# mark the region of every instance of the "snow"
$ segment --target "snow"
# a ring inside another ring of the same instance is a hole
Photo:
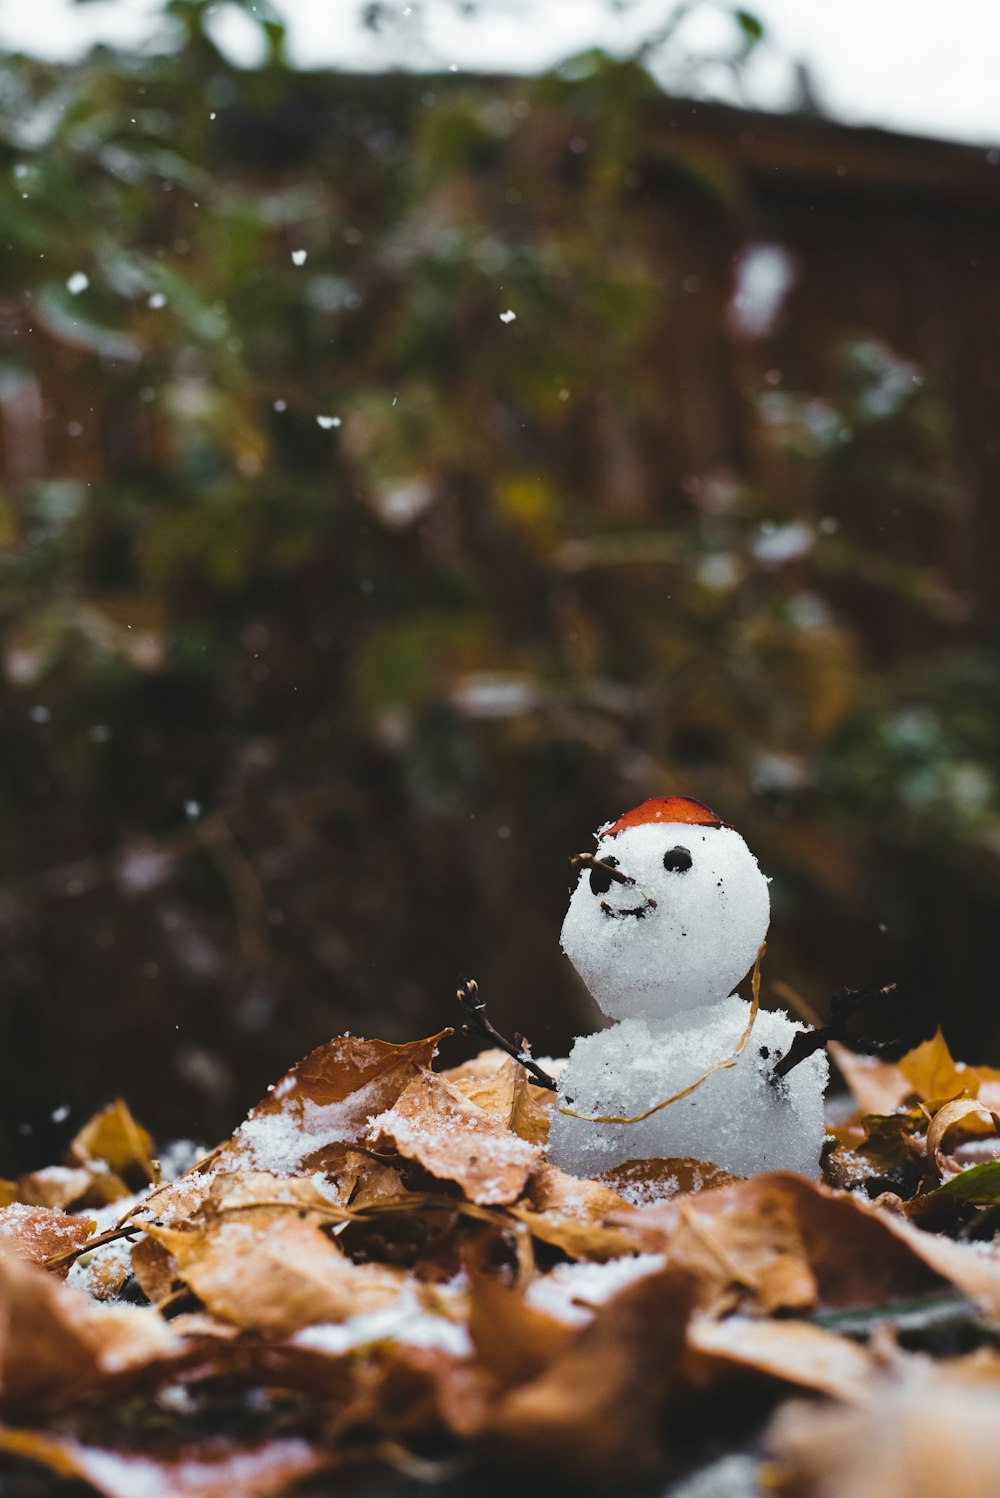
[[[429,1312],[422,1307],[411,1286],[406,1286],[394,1305],[352,1317],[342,1323],[321,1323],[302,1329],[292,1339],[293,1345],[332,1356],[339,1356],[353,1349],[389,1339],[407,1346],[439,1350],[457,1357],[468,1357],[473,1349],[466,1326]]]
[[[577,1039],[559,1083],[559,1105],[581,1114],[634,1118],[705,1077],[697,1089],[635,1124],[599,1123],[555,1112],[549,1142],[549,1159],[572,1175],[591,1176],[632,1159],[694,1159],[712,1163],[739,1175],[784,1168],[816,1178],[824,1132],[823,1095],[828,1073],[825,1055],[816,1052],[783,1079],[773,1078],[772,1067],[802,1028],[782,1012],[760,1011],[747,1044],[733,1066],[705,1074],[736,1051],[749,1021],[751,1005],[728,991],[749,970],[768,929],[768,883],[742,838],[732,828],[648,821],[599,838],[598,856],[613,859],[633,883],[613,883],[597,870],[583,869],[563,927],[562,944],[602,1010],[620,1023],[607,1030]]]
[[[70,275],[66,282],[66,286],[70,293],[75,296],[86,290],[90,286],[89,278],[85,272],[81,271],[76,271]]]
[[[516,314],[512,309],[508,309],[499,315],[500,321],[505,324],[509,324],[516,320]]]
[[[67,1284],[84,1291],[90,1298],[105,1299],[98,1291],[103,1281],[113,1281],[116,1269],[124,1269],[126,1274],[131,1273],[131,1251],[134,1243],[125,1237],[84,1253],[75,1260],[67,1277]],[[94,1237],[99,1236],[116,1227],[127,1213],[144,1202],[152,1187],[101,1207],[86,1210],[83,1215],[95,1222]]]
[[[582,870],[562,930],[562,946],[605,1014],[617,1020],[643,1015],[660,1024],[671,1014],[725,998],[751,967],[769,925],[768,883],[740,835],[731,828],[672,823],[645,823],[599,839],[598,857],[615,857],[620,871],[635,880],[633,884],[612,883],[602,891],[598,871]],[[680,849],[690,854],[691,866],[681,873],[664,868],[664,855]]]
[[[716,1071],[694,1092],[636,1124],[596,1124],[555,1112],[549,1142],[549,1160],[572,1174],[589,1176],[631,1159],[693,1159],[711,1162],[743,1177],[764,1170],[789,1169],[816,1179],[824,1134],[823,1093],[829,1071],[824,1053],[818,1051],[781,1080],[771,1081],[772,1062],[787,1051],[796,1032],[806,1028],[779,1011],[760,1011],[746,1047],[732,1068]],[[609,1030],[576,1040],[560,1085],[560,1101],[580,1113],[634,1116],[693,1083],[718,1061],[731,1057],[748,1022],[750,1005],[734,996],[656,1030],[643,1018],[623,1021]]]
[[[583,1325],[592,1320],[593,1308],[605,1303],[633,1283],[663,1269],[666,1264],[666,1256],[658,1254],[642,1254],[638,1256],[614,1259],[601,1263],[573,1263],[559,1264],[547,1274],[536,1278],[528,1287],[526,1299],[533,1308],[570,1324]]]
[[[306,262],[308,252],[304,249],[293,249],[291,252],[291,257],[293,264],[297,267],[303,266]]]
[[[342,420],[339,416],[323,415],[316,415],[316,423],[324,430],[328,430],[340,427]]]
[[[293,1173],[307,1156],[329,1144],[354,1141],[363,1130],[366,1121],[384,1098],[381,1080],[377,1078],[353,1093],[342,1102],[319,1105],[304,1097],[278,1112],[261,1111],[251,1115],[234,1134],[233,1140],[242,1168],[270,1171],[280,1175]]]
[[[123,1280],[131,1271],[131,1254],[134,1243],[123,1237],[80,1256],[71,1267],[66,1281],[73,1287],[82,1290],[91,1298],[104,1300],[104,1296],[100,1294],[100,1285],[105,1281],[113,1283],[119,1278]]]
[[[167,299],[166,295],[160,292],[154,292],[148,298],[147,303],[148,307],[154,310],[159,310],[167,305]]]

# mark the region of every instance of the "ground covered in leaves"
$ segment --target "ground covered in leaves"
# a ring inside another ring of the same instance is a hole
[[[0,1186],[0,1480],[37,1492],[35,1470],[83,1481],[110,1498],[209,1498],[381,1484],[389,1471],[469,1491],[487,1470],[519,1485],[636,1492],[683,1491],[895,1498],[1000,1492],[1000,1143],[1000,1071],[956,1064],[939,1035],[893,1064],[830,1047],[851,1095],[833,1102],[822,1184],[781,1173],[741,1181],[695,1161],[634,1161],[593,1182],[571,1178],[545,1161],[551,1097],[499,1050],[435,1072],[438,1036],[401,1046],[341,1036],[320,1047],[276,1083],[229,1140],[200,1159],[176,1146],[157,1161],[152,1140],[120,1101],[79,1132],[65,1162]]]

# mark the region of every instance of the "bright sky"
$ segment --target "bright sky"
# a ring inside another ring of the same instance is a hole
[[[765,24],[773,47],[760,56],[749,77],[749,104],[780,109],[789,101],[794,60],[808,63],[821,100],[835,119],[1000,145],[1000,0],[799,0],[744,0]],[[484,0],[480,16],[463,22],[446,0],[431,0],[429,22],[421,33],[414,15],[391,42],[374,43],[355,23],[361,0],[274,0],[274,7],[288,23],[292,58],[303,66],[379,67],[391,63],[417,68],[531,72],[595,45],[623,51],[673,8],[675,0],[632,0],[624,16],[614,16],[606,0]],[[0,46],[54,58],[78,57],[95,40],[143,46],[155,32],[156,0],[95,0],[80,6],[67,0],[0,0]],[[229,4],[217,6],[216,37],[236,61],[249,65],[256,59],[252,25]],[[692,50],[699,51],[727,35],[722,19],[705,14],[692,20],[683,34]],[[715,97],[735,98],[726,75],[701,74],[703,91]]]

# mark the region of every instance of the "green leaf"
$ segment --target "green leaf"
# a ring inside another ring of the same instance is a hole
[[[920,1198],[921,1204],[925,1202],[948,1202],[987,1205],[1000,1201],[1000,1159],[985,1162],[971,1167]]]

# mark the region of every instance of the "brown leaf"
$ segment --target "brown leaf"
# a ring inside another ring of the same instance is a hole
[[[578,1179],[545,1162],[532,1176],[524,1200],[511,1208],[511,1213],[528,1227],[533,1236],[560,1249],[571,1258],[603,1261],[637,1251],[627,1225],[627,1216],[631,1209],[627,1200],[609,1187],[596,1181]],[[616,1221],[608,1222],[614,1214]]]
[[[473,1103],[496,1118],[516,1134],[534,1144],[544,1144],[548,1138],[554,1094],[529,1083],[526,1070],[511,1057],[496,1052],[503,1057],[502,1065],[484,1075],[473,1073],[456,1077],[452,1083]]]
[[[244,1447],[230,1441],[216,1440],[187,1447],[171,1455],[160,1457],[85,1445],[66,1436],[49,1435],[29,1429],[0,1429],[0,1451],[41,1464],[61,1476],[80,1479],[108,1498],[206,1498],[263,1498],[287,1492],[292,1484],[328,1465],[328,1457],[301,1439],[281,1439]]]
[[[573,1338],[575,1331],[564,1323],[531,1306],[521,1290],[506,1285],[495,1275],[475,1273],[470,1278],[469,1303],[469,1332],[479,1358],[492,1375],[504,1386],[526,1382],[551,1364]]]
[[[957,1125],[964,1124],[966,1132],[980,1132],[972,1127],[973,1118],[981,1125],[984,1119],[988,1128],[995,1132],[999,1131],[1000,1119],[987,1108],[985,1104],[970,1098],[957,1098],[943,1105],[934,1115],[928,1127],[926,1145],[928,1157],[932,1162],[939,1179],[943,1179],[945,1172],[944,1163],[941,1158],[941,1151],[946,1134]]]
[[[979,1079],[974,1069],[955,1062],[939,1028],[933,1037],[912,1050],[899,1061],[899,1069],[909,1084],[912,1091],[924,1102],[937,1102],[951,1099],[964,1092],[974,1096],[978,1091]]]
[[[627,1223],[642,1247],[666,1252],[670,1263],[689,1271],[695,1281],[698,1306],[717,1315],[746,1304],[762,1312],[803,1309],[816,1305],[839,1307],[880,1304],[926,1292],[940,1285],[940,1277],[928,1267],[928,1261],[900,1242],[894,1220],[855,1199],[791,1173],[770,1173],[725,1187],[639,1210]]]
[[[703,1314],[693,1317],[688,1327],[689,1373],[696,1383],[703,1383],[723,1372],[737,1369],[750,1370],[847,1401],[864,1399],[877,1366],[866,1348],[830,1331],[796,1320],[735,1316],[719,1320]]]
[[[846,1191],[878,1184],[880,1190],[892,1189],[906,1198],[918,1189],[926,1170],[926,1112],[920,1107],[908,1111],[885,1115],[868,1115],[858,1121],[827,1131],[836,1142],[834,1149],[824,1157],[823,1171],[827,1184]]]
[[[911,1085],[898,1066],[875,1057],[862,1055],[852,1051],[839,1042],[829,1041],[826,1048],[847,1084],[862,1114],[890,1114],[900,1107],[911,1091]]]
[[[926,1231],[895,1214],[879,1213],[878,1220],[890,1233],[935,1273],[948,1281],[977,1304],[993,1319],[1000,1320],[1000,1245],[982,1243],[968,1244],[955,1241],[940,1234]]]
[[[425,1070],[412,1080],[393,1107],[371,1121],[371,1138],[376,1147],[390,1147],[406,1158],[416,1161],[435,1178],[457,1182],[469,1201],[482,1206],[514,1202],[541,1159],[541,1149],[512,1133],[499,1121],[467,1099],[458,1087]]]
[[[0,1209],[0,1256],[14,1254],[37,1264],[42,1264],[84,1244],[94,1231],[95,1222],[84,1216],[68,1214],[49,1208],[16,1203]],[[62,1272],[67,1274],[71,1263],[67,1260]]]
[[[16,1199],[29,1204],[61,1209],[68,1208],[85,1197],[89,1192],[93,1177],[92,1171],[86,1167],[53,1166],[33,1172],[21,1177],[17,1187]]]
[[[124,1100],[119,1098],[91,1119],[76,1135],[70,1146],[70,1155],[84,1167],[95,1161],[103,1162],[116,1174],[121,1176],[133,1169],[139,1170],[148,1182],[156,1177],[152,1160],[153,1144],[151,1136],[134,1118]]]
[[[6,1411],[18,1411],[90,1400],[102,1380],[120,1381],[125,1375],[178,1355],[180,1347],[177,1337],[155,1312],[137,1307],[98,1307],[41,1270],[16,1258],[0,1259],[0,1402]]]
[[[285,1175],[308,1169],[312,1158],[334,1143],[362,1143],[370,1117],[391,1107],[412,1079],[431,1062],[441,1039],[451,1031],[444,1031],[426,1039],[401,1045],[347,1036],[334,1037],[297,1064],[270,1090],[215,1158],[223,1168],[255,1168]]]
[[[660,1460],[663,1418],[678,1384],[691,1291],[685,1277],[667,1271],[644,1278],[598,1309],[594,1317],[536,1377],[498,1397],[488,1416],[482,1439],[506,1459],[534,1463],[593,1485],[620,1486]]]
[[[864,1402],[856,1408],[794,1401],[780,1409],[768,1435],[768,1444],[777,1460],[767,1471],[767,1490],[804,1498],[925,1498],[994,1498],[1000,1466],[1000,1389],[994,1372],[989,1382],[961,1364],[940,1369],[932,1379],[922,1362],[901,1363],[895,1373],[871,1388]]]
[[[730,1184],[741,1178],[710,1162],[685,1158],[629,1160],[600,1173],[596,1179],[617,1192],[633,1205],[644,1206],[676,1196]]]
[[[19,1200],[19,1188],[17,1183],[0,1178],[0,1207],[5,1207]]]
[[[165,1299],[171,1292],[177,1280],[177,1270],[173,1259],[167,1249],[150,1237],[142,1236],[133,1246],[131,1252],[131,1264],[132,1272],[140,1288],[150,1301],[156,1304]]]
[[[397,1300],[405,1278],[400,1272],[378,1264],[353,1264],[315,1224],[290,1210],[259,1207],[232,1213],[207,1229],[188,1231],[150,1226],[147,1231],[171,1255],[177,1274],[214,1315],[235,1325],[272,1334],[287,1335],[317,1322],[339,1322],[352,1315],[379,1309]]]

